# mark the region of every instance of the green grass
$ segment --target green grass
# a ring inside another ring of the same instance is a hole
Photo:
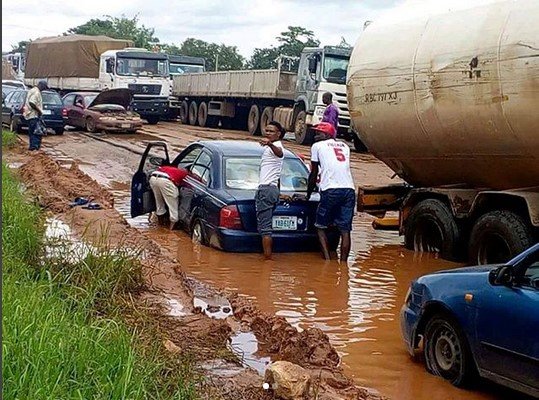
[[[16,136],[13,132],[4,130],[2,130],[2,147],[12,147],[16,142]]]
[[[172,359],[162,348],[159,336],[130,303],[130,295],[143,288],[141,266],[129,253],[121,254],[106,248],[92,251],[81,260],[73,262],[62,256],[44,262],[43,217],[39,208],[26,200],[20,185],[6,167],[2,165],[2,225],[3,266],[2,299],[2,359],[3,399],[195,399],[195,388],[190,382],[190,364],[184,360]],[[144,321],[135,326],[125,322],[126,315],[135,320]]]

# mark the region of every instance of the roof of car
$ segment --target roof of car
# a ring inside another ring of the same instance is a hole
[[[242,140],[215,140],[211,141],[199,141],[199,143],[212,150],[220,153],[225,156],[261,156],[265,148],[257,142]],[[297,157],[290,151],[285,149],[285,157]]]
[[[87,96],[96,95],[96,96],[101,92],[70,92],[63,97],[65,97],[69,95],[76,95]]]

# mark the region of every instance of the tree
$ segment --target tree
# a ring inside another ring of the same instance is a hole
[[[25,40],[23,41],[19,41],[17,45],[12,45],[12,53],[19,52],[22,54],[25,54],[29,43],[32,41],[30,40]]]
[[[320,41],[315,37],[314,32],[298,26],[289,26],[287,31],[281,33],[276,39],[280,43],[278,47],[260,48],[255,48],[253,55],[247,64],[249,68],[257,69],[276,68],[277,64],[275,60],[279,55],[285,55],[293,57],[299,57],[304,47],[319,47]],[[292,69],[297,69],[297,61]]]
[[[216,70],[216,64],[218,70],[237,70],[243,68],[244,59],[238,52],[237,46],[229,46],[222,44],[210,43],[202,40],[191,38],[187,38],[179,48],[179,53],[174,53],[177,54],[199,57],[203,57],[206,61],[206,68],[210,71]]]
[[[118,39],[125,39],[132,40],[135,46],[150,49],[159,42],[158,38],[154,36],[155,30],[152,28],[146,28],[144,25],[138,26],[139,21],[138,14],[128,19],[124,14],[120,17],[105,16],[105,19],[92,19],[81,25],[68,30],[67,34],[103,35]]]

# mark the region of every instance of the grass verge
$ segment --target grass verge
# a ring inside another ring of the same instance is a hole
[[[143,288],[141,265],[128,254],[120,254],[107,250],[90,251],[82,259],[74,260],[68,257],[44,258],[46,244],[43,239],[44,219],[40,209],[26,200],[22,187],[6,166],[2,163],[2,239],[3,261],[2,304],[2,359],[3,399],[192,399],[196,397],[188,360],[173,358],[163,350],[159,336],[145,319],[144,312],[138,312],[130,296]],[[126,324],[127,319],[138,323]],[[3,145],[6,136],[3,132]]]

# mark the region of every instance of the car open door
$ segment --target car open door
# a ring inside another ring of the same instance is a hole
[[[166,161],[167,165],[170,161],[167,146],[165,142],[152,142],[148,144],[142,157],[138,168],[132,179],[131,190],[131,216],[134,217],[155,211],[155,199],[149,184],[150,175]]]

